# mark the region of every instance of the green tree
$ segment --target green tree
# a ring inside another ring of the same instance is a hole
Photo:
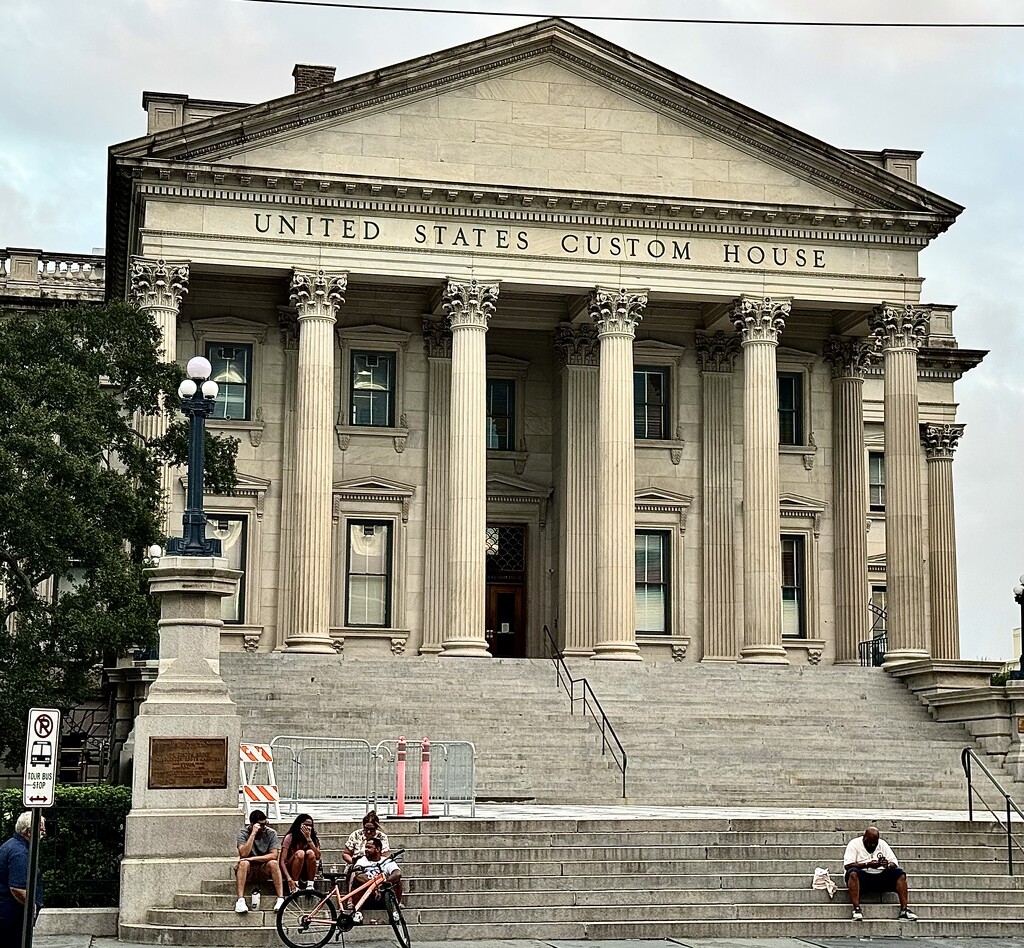
[[[96,687],[95,668],[104,656],[154,644],[157,610],[142,573],[148,546],[165,539],[160,527],[160,464],[185,462],[188,424],[178,411],[177,387],[184,374],[179,365],[161,361],[158,328],[151,317],[122,302],[103,305],[81,304],[0,318],[0,718],[9,724],[0,731],[0,751],[12,765],[23,755],[23,723],[31,706],[50,706],[66,710],[82,702]],[[207,484],[227,493],[234,487],[235,440],[207,437]],[[140,415],[166,414],[171,424],[166,435],[148,444],[132,424]]]

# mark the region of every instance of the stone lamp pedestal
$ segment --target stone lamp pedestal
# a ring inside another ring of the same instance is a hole
[[[171,895],[189,879],[228,875],[233,859],[235,833],[240,825],[237,761],[242,721],[219,673],[222,598],[233,593],[241,573],[228,569],[224,558],[164,556],[157,567],[149,571],[151,590],[161,600],[159,672],[136,719],[132,809],[126,823],[125,854],[121,868],[120,924],[143,923],[148,908],[170,904]]]

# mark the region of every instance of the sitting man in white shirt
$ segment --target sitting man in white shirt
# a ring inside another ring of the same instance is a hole
[[[382,873],[392,885],[397,899],[401,902],[403,893],[401,873],[397,862],[389,856],[383,857],[379,839],[371,837],[365,840],[365,853],[355,861],[349,880],[348,892]],[[360,911],[352,915],[352,921],[357,924],[363,920]],[[352,912],[353,907],[350,897],[344,905],[344,912]]]
[[[862,893],[896,892],[900,902],[899,920],[916,921],[918,916],[908,908],[908,891],[906,873],[898,864],[896,856],[886,842],[880,838],[878,828],[869,825],[861,837],[855,838],[847,844],[844,859],[846,881],[852,905],[852,920],[863,921],[860,899]]]

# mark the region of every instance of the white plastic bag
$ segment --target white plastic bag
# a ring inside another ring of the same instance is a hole
[[[817,867],[814,871],[812,882],[812,888],[826,890],[830,899],[833,898],[838,886],[831,880],[829,870],[826,868]]]

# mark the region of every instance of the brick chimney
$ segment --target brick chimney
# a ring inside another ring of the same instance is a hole
[[[292,73],[294,80],[294,93],[301,93],[325,85],[333,83],[335,79],[336,67],[318,65],[296,64]]]

